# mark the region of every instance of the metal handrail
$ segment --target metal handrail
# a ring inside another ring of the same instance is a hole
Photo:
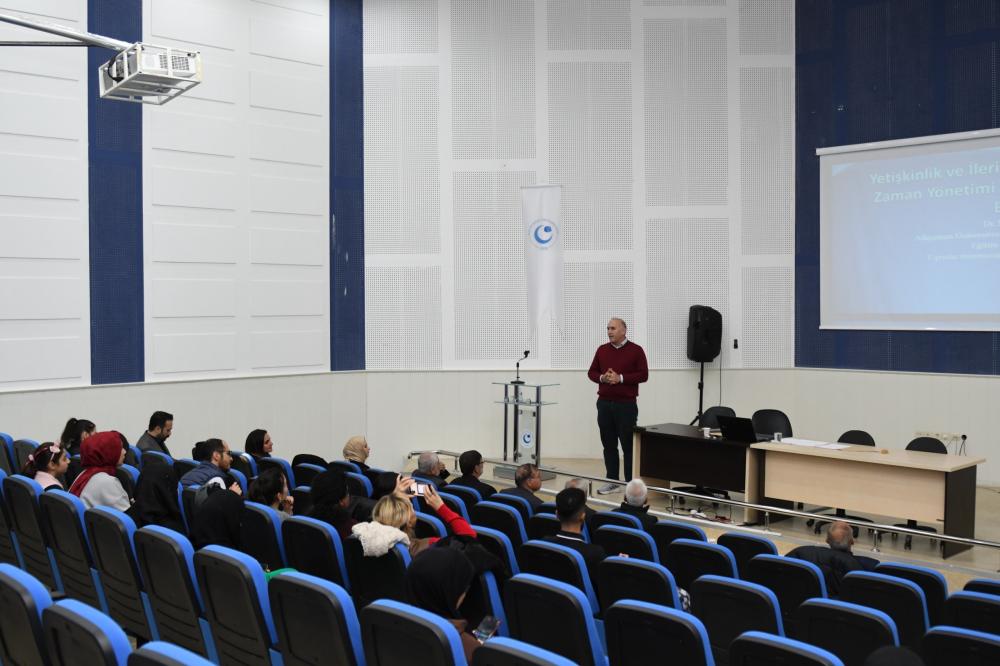
[[[838,521],[873,531],[874,552],[878,552],[877,544],[880,533],[890,533],[933,538],[939,541],[987,548],[1000,549],[1000,542],[972,538],[960,537],[938,533],[932,533],[922,530],[857,520],[849,517],[839,517],[764,505],[731,499],[711,497],[710,501],[718,504],[760,511],[764,514],[764,529],[769,530],[770,514],[811,519],[826,522]],[[539,466],[540,471],[576,478],[593,482],[623,484],[620,480],[582,474],[560,468]],[[668,488],[647,485],[647,491],[669,496],[673,499],[678,498],[706,501],[705,496]],[[491,464],[515,468],[521,464],[500,459],[483,457],[483,461]],[[438,449],[430,452],[455,458],[457,463],[457,459],[461,454],[457,452]],[[408,455],[408,460],[426,451],[411,451]]]

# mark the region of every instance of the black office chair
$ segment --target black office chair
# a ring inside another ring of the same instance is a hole
[[[871,435],[865,431],[861,430],[848,430],[841,435],[837,441],[841,443],[866,446],[875,446],[875,441]],[[825,514],[831,515],[839,519],[846,519],[867,522],[872,522],[870,518],[848,515],[844,509],[836,508],[833,514]],[[811,518],[806,524],[814,527],[814,533],[819,534],[824,526],[831,521],[815,521]],[[855,538],[858,538],[858,526],[852,526],[852,531]]]
[[[762,409],[755,411],[751,418],[755,432],[767,435],[779,433],[784,437],[793,437],[792,426],[788,417],[784,412],[776,409]]]
[[[917,437],[906,446],[906,450],[940,454],[947,454],[947,447],[939,439],[931,437]],[[905,524],[896,524],[895,526],[918,530],[930,533],[937,533],[937,529],[933,527],[920,525],[914,520],[907,520]],[[906,535],[904,543],[904,550],[910,550],[912,547],[912,535]],[[898,534],[893,533],[892,538],[894,541],[898,539]],[[936,544],[936,540],[932,540],[932,545]]]

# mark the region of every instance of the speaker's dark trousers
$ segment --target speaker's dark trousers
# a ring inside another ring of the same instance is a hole
[[[602,444],[607,477],[612,479],[619,480],[619,459],[618,447],[620,441],[623,454],[624,470],[624,477],[626,481],[631,480],[632,476],[633,430],[636,425],[638,410],[636,402],[618,402],[599,399],[597,405],[598,423]]]

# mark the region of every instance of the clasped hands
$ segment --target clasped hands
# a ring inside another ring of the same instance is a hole
[[[604,383],[613,385],[622,383],[622,376],[617,372],[610,367],[601,377],[601,382]]]

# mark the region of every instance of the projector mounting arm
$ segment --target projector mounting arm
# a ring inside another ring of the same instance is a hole
[[[4,22],[19,26],[76,40],[76,42],[19,42],[3,43],[4,45],[67,46],[96,46],[120,52],[129,48],[132,44],[127,42],[55,24],[49,24],[35,21],[22,17],[4,13],[0,13],[0,22]]]

